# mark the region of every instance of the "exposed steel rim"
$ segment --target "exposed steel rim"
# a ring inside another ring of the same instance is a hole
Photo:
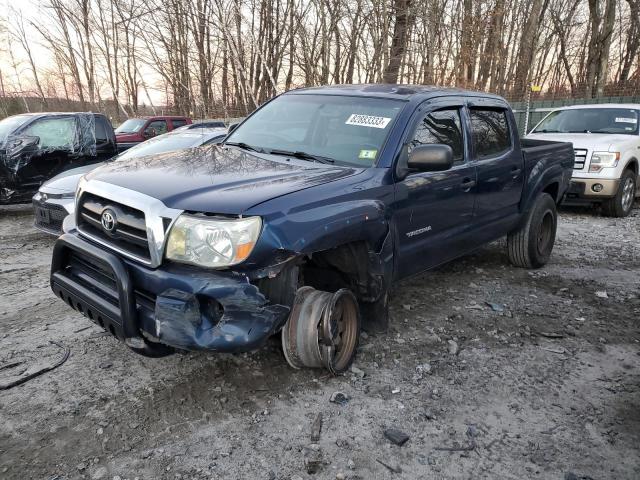
[[[323,314],[323,346],[321,350],[325,367],[334,374],[341,373],[349,367],[353,359],[358,344],[360,327],[358,305],[354,296],[348,289],[340,289],[332,296],[329,304]]]
[[[353,294],[348,289],[342,289],[334,293],[319,291],[309,287],[302,287],[297,293],[288,321],[282,331],[282,342],[284,354],[287,361],[293,368],[325,368],[335,374],[341,373],[348,368],[352,361],[358,344],[360,326],[358,304]]]

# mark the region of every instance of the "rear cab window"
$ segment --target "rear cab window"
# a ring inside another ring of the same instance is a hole
[[[496,157],[509,152],[513,146],[507,113],[505,109],[497,108],[474,108],[470,109],[472,143],[476,158],[481,159]]]

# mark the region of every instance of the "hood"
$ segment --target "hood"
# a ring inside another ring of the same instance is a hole
[[[142,193],[162,201],[167,207],[196,212],[228,214],[239,214],[260,203],[293,192],[340,179],[361,172],[363,169],[329,165],[294,159],[287,161],[286,157],[256,154],[232,147],[211,146],[188,149],[135,158],[128,160],[110,162],[87,175],[87,181],[98,180]]]
[[[592,151],[620,151],[620,146],[627,142],[633,141],[637,136],[620,134],[578,133],[533,133],[526,136],[526,138],[544,140],[564,142],[572,142],[575,149],[586,149]]]
[[[105,164],[107,162],[102,162],[71,169],[63,172],[43,183],[39,190],[43,193],[61,194],[68,193],[75,193],[78,182],[82,176],[94,169]]]
[[[139,133],[117,133],[115,134],[116,140],[117,142],[136,141],[137,141],[141,138],[141,134]]]

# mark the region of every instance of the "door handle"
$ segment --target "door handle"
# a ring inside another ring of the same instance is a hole
[[[511,173],[514,177],[520,174],[522,170],[522,169],[518,167],[514,167],[511,169]]]
[[[465,178],[461,184],[462,189],[467,190],[468,190],[474,187],[477,183],[475,180],[469,178]]]

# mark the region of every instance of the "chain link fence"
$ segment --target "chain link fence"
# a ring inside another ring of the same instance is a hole
[[[521,135],[525,135],[525,124],[529,131],[545,116],[554,109],[565,106],[573,105],[611,103],[618,104],[627,103],[640,104],[640,88],[632,88],[628,85],[620,87],[614,85],[605,88],[605,96],[597,98],[588,98],[573,94],[569,91],[555,92],[525,92],[521,94],[508,93],[504,95],[513,108],[517,124]],[[105,100],[96,105],[60,98],[43,99],[31,96],[14,94],[0,97],[0,118],[21,113],[49,111],[91,111],[104,113],[116,128],[127,117],[123,114],[122,107],[112,100]],[[211,112],[206,118],[196,113],[188,115],[196,122],[204,120],[222,121],[227,125],[239,122],[251,112],[243,106],[222,106],[218,104],[210,108]],[[126,108],[130,116],[173,115],[182,114],[171,106],[153,106],[142,104],[136,110],[135,115],[131,108]],[[529,97],[529,108],[527,109],[527,97]]]

